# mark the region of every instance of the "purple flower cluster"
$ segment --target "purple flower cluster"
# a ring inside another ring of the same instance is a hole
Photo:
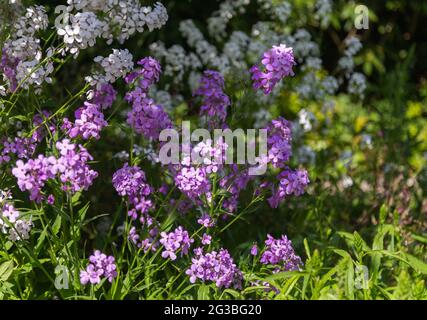
[[[226,153],[228,146],[225,142],[223,138],[219,138],[214,145],[211,139],[206,140],[206,142],[202,141],[195,146],[192,151],[192,156],[193,162],[203,165],[204,168],[207,174],[215,173],[219,171],[222,167],[225,162],[226,158]]]
[[[108,256],[97,249],[89,258],[89,264],[85,270],[80,271],[80,280],[81,284],[85,285],[89,283],[94,284],[99,284],[102,277],[106,277],[110,284],[117,275],[115,260],[114,256]]]
[[[113,185],[119,195],[123,197],[127,196],[130,203],[134,208],[129,211],[129,214],[134,221],[137,217],[137,210],[143,214],[147,213],[153,206],[152,202],[147,198],[153,191],[150,185],[146,183],[145,172],[138,167],[125,164],[122,168],[115,172],[112,179]]]
[[[222,76],[219,72],[210,70],[206,70],[203,75],[201,81],[200,87],[196,90],[195,95],[202,96],[203,100],[200,112],[201,115],[205,115],[209,118],[216,117],[222,122],[224,121],[227,115],[227,107],[230,106],[230,100],[228,96],[224,93],[224,80]]]
[[[148,232],[148,237],[142,240],[140,240],[140,235],[139,235],[135,226],[132,226],[130,230],[128,235],[128,239],[139,248],[143,249],[144,253],[150,250],[154,252],[158,249],[159,244],[156,238],[158,234],[158,228],[154,226],[153,228],[154,224],[150,216],[147,220],[146,225],[151,228]]]
[[[188,254],[188,251],[191,245],[194,241],[194,239],[190,238],[188,232],[181,227],[183,226],[180,226],[173,231],[169,233],[161,232],[160,237],[161,235],[160,243],[163,245],[164,249],[161,255],[164,259],[169,257],[172,260],[176,260],[177,256],[176,257],[176,252],[181,249],[181,256]]]
[[[66,131],[70,138],[75,138],[80,135],[84,139],[86,140],[92,137],[96,139],[100,139],[100,132],[104,127],[108,125],[104,118],[104,114],[102,113],[100,105],[90,103],[86,101],[83,106],[75,111],[75,120],[74,124],[70,122],[66,117],[62,126],[62,130]]]
[[[146,92],[150,87],[150,86],[159,81],[160,77],[161,69],[160,63],[155,59],[151,57],[146,57],[136,62],[141,68],[135,70],[128,74],[125,78],[126,83],[132,83],[136,79],[138,79],[138,86]]]
[[[274,239],[271,235],[267,234],[267,240],[265,240],[265,249],[262,254],[260,262],[266,265],[274,265],[278,266],[275,272],[284,271],[295,271],[299,270],[302,263],[301,258],[297,255],[296,255],[292,246],[292,242],[284,235],[279,239]]]
[[[37,128],[34,132],[30,137],[22,137],[6,138],[0,139],[0,164],[8,162],[11,160],[11,156],[14,156],[19,159],[27,159],[31,157],[34,153],[38,144],[38,143],[42,141],[45,135],[45,128],[42,124],[46,118],[50,116],[50,112],[43,110],[41,114],[36,114],[33,118],[33,126]],[[47,126],[51,133],[54,134],[56,130],[55,126],[49,123]]]
[[[132,104],[132,109],[127,116],[127,123],[138,133],[143,135],[148,139],[158,140],[160,132],[164,129],[170,128],[172,127],[172,123],[168,115],[164,110],[162,106],[155,104],[154,100],[146,96],[148,95],[139,88],[136,89],[126,94],[126,100]]]
[[[278,46],[274,46],[269,50],[264,53],[261,62],[264,67],[264,71],[260,70],[259,66],[255,65],[249,70],[252,74],[253,85],[254,89],[262,89],[265,94],[269,94],[280,80],[289,75],[293,76],[294,74],[292,68],[296,63],[294,59],[293,50],[291,47],[287,47],[283,44]]]
[[[116,100],[117,92],[111,84],[107,83],[103,83],[100,87],[99,89],[94,90],[92,99],[89,101],[92,103],[98,105],[103,109],[107,109],[111,107],[115,100]]]
[[[235,212],[237,209],[239,195],[241,190],[245,189],[247,185],[251,179],[251,177],[246,169],[241,171],[239,171],[238,167],[235,163],[230,166],[230,173],[221,179],[219,184],[222,188],[230,193],[230,196],[223,201],[223,208],[230,213]]]
[[[218,288],[224,287],[227,288],[233,287],[239,289],[241,288],[243,276],[241,272],[234,263],[232,258],[226,249],[220,249],[219,252],[215,251],[212,251],[208,253],[203,253],[203,249],[199,248],[194,249],[195,255],[192,259],[192,264],[189,269],[186,270],[186,274],[190,277],[190,282],[193,283],[198,279],[204,282],[209,281],[215,282]]]
[[[3,48],[0,63],[0,70],[1,72],[9,82],[9,90],[13,93],[16,89],[18,84],[16,74],[17,76],[17,67],[20,61],[19,59],[12,56],[7,52],[6,48]]]
[[[22,192],[26,190],[30,192],[30,199],[39,202],[43,199],[42,193],[42,189],[47,181],[51,179],[55,179],[58,174],[63,190],[74,192],[88,189],[98,175],[96,171],[91,170],[87,163],[93,159],[84,147],[80,145],[78,146],[71,144],[68,138],[56,143],[56,147],[60,153],[60,157],[56,158],[53,156],[46,157],[41,155],[34,159],[30,159],[25,163],[21,160],[16,161],[16,167],[12,169],[12,173],[17,179],[18,185]]]
[[[279,168],[283,168],[290,157],[292,152],[292,138],[291,123],[285,119],[281,117],[277,118],[279,119],[272,120],[270,124],[266,127],[267,135],[268,161],[275,167]]]
[[[30,138],[24,137],[15,137],[13,140],[4,138],[1,142],[2,142],[2,149],[0,153],[0,164],[9,162],[11,160],[11,156],[14,155],[19,159],[27,159],[32,156],[36,149],[37,143],[31,136]]]
[[[196,200],[203,195],[209,196],[211,186],[209,180],[208,175],[204,167],[183,166],[177,173],[175,176],[175,184],[181,192],[183,192],[186,196],[192,200]]]
[[[309,184],[309,180],[307,171],[302,169],[292,170],[287,168],[280,173],[277,177],[279,181],[279,186],[278,184],[277,190],[273,190],[273,195],[267,200],[272,208],[277,208],[280,202],[288,196],[291,195],[299,196],[303,194],[307,185]]]
[[[214,226],[215,224],[215,223],[210,215],[206,213],[204,213],[197,221],[198,223],[206,228],[210,228]]]
[[[172,123],[168,115],[164,110],[162,106],[156,104],[153,99],[148,97],[148,91],[151,85],[159,81],[161,70],[159,62],[155,59],[151,57],[147,57],[140,60],[138,63],[141,67],[127,75],[125,78],[126,83],[130,84],[136,82],[136,88],[126,94],[125,99],[132,105],[132,109],[127,116],[127,122],[137,133],[142,134],[148,139],[152,139],[157,140],[161,131],[172,127]]]
[[[92,184],[94,180],[98,175],[98,173],[89,167],[88,162],[93,160],[93,158],[83,146],[70,143],[69,139],[65,139],[56,143],[56,148],[60,151],[60,155],[54,167],[58,168],[58,172],[60,173],[60,180],[62,183],[62,189],[66,191],[70,191],[73,193],[83,190],[87,190]]]

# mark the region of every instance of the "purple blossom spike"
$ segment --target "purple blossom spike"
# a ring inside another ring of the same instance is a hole
[[[290,195],[299,196],[303,194],[307,185],[309,184],[309,180],[307,171],[302,169],[292,170],[287,168],[278,175],[279,185],[276,190],[273,190],[273,195],[267,200],[272,208],[277,208],[280,202],[284,199]]]
[[[267,239],[265,242],[265,249],[261,257],[260,262],[267,265],[273,265],[277,266],[275,272],[284,271],[295,271],[299,270],[302,263],[301,258],[295,254],[294,250],[292,246],[292,242],[284,235],[279,239],[274,239],[271,235],[267,235]]]
[[[239,289],[241,286],[243,276],[241,271],[236,266],[232,258],[226,249],[220,249],[219,252],[213,251],[207,253],[203,253],[203,249],[198,248],[194,250],[195,255],[192,259],[192,263],[189,269],[186,270],[186,274],[190,277],[190,282],[194,283],[198,280],[205,282],[211,281],[215,283],[218,288],[224,287],[227,288],[233,287]]]
[[[96,139],[100,139],[100,131],[109,124],[105,121],[104,116],[99,105],[90,103],[86,101],[83,106],[78,109],[75,113],[75,120],[74,124],[70,122],[67,118],[64,119],[64,123],[62,127],[63,130],[67,131],[70,138],[75,138],[80,135],[84,139],[86,140],[92,137]]]
[[[196,90],[195,95],[202,96],[203,100],[200,112],[201,115],[205,115],[209,118],[213,117],[217,117],[222,122],[224,121],[227,115],[227,107],[230,106],[230,100],[228,96],[224,93],[224,80],[221,74],[216,71],[208,70],[204,72],[202,77],[200,87]]]
[[[290,75],[294,75],[292,68],[296,64],[293,53],[293,48],[287,47],[283,43],[278,46],[274,46],[269,50],[264,53],[261,62],[264,67],[263,71],[256,64],[249,70],[252,74],[253,85],[254,89],[262,89],[265,94],[269,94],[280,80]]]
[[[161,232],[161,237],[160,242],[164,247],[162,254],[161,254],[163,258],[169,258],[172,260],[176,260],[177,257],[176,254],[179,249],[181,250],[181,256],[188,254],[188,251],[191,245],[194,241],[194,239],[190,238],[188,232],[180,226],[173,231],[169,233]]]
[[[116,276],[117,278],[117,267],[115,263],[115,258],[112,256],[108,256],[97,249],[89,258],[89,264],[85,270],[80,271],[80,280],[81,284],[86,285],[87,283],[96,284],[100,283],[102,277],[105,277],[111,283]]]

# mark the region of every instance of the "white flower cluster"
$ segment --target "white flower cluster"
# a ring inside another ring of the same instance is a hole
[[[28,90],[31,85],[35,85],[35,92],[40,94],[42,82],[51,83],[52,79],[48,76],[54,71],[53,63],[51,62],[44,65],[40,63],[41,61],[41,54],[40,50],[33,60],[24,61],[20,62],[17,66],[16,72],[16,76],[18,83],[22,83],[21,87]],[[53,49],[49,48],[45,57],[49,58],[53,56]]]
[[[172,81],[175,83],[182,83],[184,75],[187,70],[194,70],[199,69],[203,66],[197,56],[193,53],[187,53],[183,47],[179,45],[174,45],[167,49],[163,42],[156,42],[150,45],[150,49],[154,56],[158,59],[162,59],[164,62],[164,75],[172,77]]]
[[[139,1],[131,0],[124,1],[121,1],[108,12],[108,23],[110,26],[110,30],[119,29],[120,31],[116,37],[121,44],[130,37],[134,32],[143,32],[145,26],[150,31],[161,28],[168,20],[168,15],[165,7],[159,2],[154,5],[154,7],[144,6],[140,5]],[[113,34],[109,34],[110,41],[112,40]]]
[[[29,36],[33,36],[38,31],[46,29],[48,25],[48,17],[44,7],[36,5],[26,9],[25,15],[21,16],[15,24],[14,28],[16,32],[15,37]]]
[[[226,29],[228,24],[231,19],[239,13],[245,13],[245,8],[250,2],[250,0],[226,0],[220,4],[219,10],[215,11],[212,16],[208,20],[208,30],[209,34],[217,40],[223,39],[227,35]]]
[[[357,96],[358,96],[363,99],[365,90],[367,86],[366,81],[366,76],[361,73],[356,72],[351,75],[351,76],[348,83],[348,92]]]
[[[10,192],[6,191],[0,190],[0,232],[8,235],[8,239],[12,241],[17,241],[29,238],[30,231],[33,225],[31,219],[29,220],[22,219],[22,218],[18,210],[15,209],[13,205],[7,202],[12,198]]]
[[[192,20],[185,20],[180,23],[179,29],[181,33],[184,37],[190,47],[195,49],[197,54],[205,65],[211,63],[212,65],[212,61],[217,58],[217,51],[216,47],[211,44],[207,41],[205,39],[203,35],[198,28],[197,28]]]
[[[94,46],[97,38],[101,36],[106,26],[105,22],[99,20],[93,12],[80,12],[74,15],[69,16],[70,23],[62,28],[58,28],[57,31],[58,35],[63,36],[65,47],[63,51],[64,55],[68,51],[76,57],[79,53],[79,50]]]
[[[258,0],[258,4],[262,7],[260,8],[265,11],[274,17],[274,18],[279,20],[281,22],[285,24],[292,12],[292,7],[290,3],[286,1],[277,2],[270,0]]]
[[[7,62],[9,70],[13,69],[13,74],[3,75],[3,79],[12,92],[18,84],[22,89],[29,89],[30,86],[34,86],[36,94],[41,91],[41,86],[43,82],[52,82],[49,76],[53,71],[53,63],[49,58],[54,54],[50,47],[47,52],[47,61],[43,62],[43,55],[39,39],[35,37],[36,32],[47,29],[48,23],[48,18],[44,6],[33,6],[27,8],[22,16],[17,20],[12,29],[11,38],[5,42],[3,50],[3,59]]]
[[[99,88],[104,83],[114,83],[118,79],[124,76],[132,70],[134,66],[132,54],[126,49],[113,49],[112,53],[106,57],[98,56],[94,58],[94,61],[100,65],[103,71],[98,71],[91,75],[85,78],[86,82],[90,84],[93,87]]]
[[[299,126],[303,129],[304,132],[308,132],[312,130],[313,126],[313,124],[317,122],[317,120],[315,116],[312,112],[308,111],[305,109],[301,109],[298,113],[298,122]]]
[[[345,40],[346,49],[345,49],[343,57],[340,58],[338,62],[338,66],[345,72],[347,78],[349,78],[352,71],[353,71],[354,67],[354,62],[353,57],[361,50],[362,46],[361,42],[360,42],[359,38],[355,37],[356,36],[351,36]]]
[[[66,46],[64,53],[69,52],[76,56],[79,54],[79,49],[84,49],[89,46],[93,46],[99,37],[106,38],[109,45],[116,38],[121,44],[136,32],[143,32],[145,27],[150,31],[161,28],[168,20],[168,15],[165,7],[159,2],[155,3],[153,7],[149,6],[141,6],[139,1],[135,0],[68,0],[67,12],[70,13],[67,25],[56,26],[58,34],[64,37],[64,42]]]
[[[332,14],[332,1],[330,0],[317,0],[315,5],[316,9],[315,18],[320,21],[321,26],[323,27],[327,27],[329,23],[330,17],[331,12]]]

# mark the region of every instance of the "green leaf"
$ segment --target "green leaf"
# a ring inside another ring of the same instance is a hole
[[[60,229],[62,220],[61,215],[57,215],[57,216],[52,226],[52,230],[53,234],[57,235]]]
[[[427,264],[419,259],[409,254],[405,254],[405,256],[408,261],[410,266],[419,272],[424,273],[422,274],[427,274]]]
[[[206,285],[201,285],[198,290],[197,296],[198,298],[198,300],[209,300],[210,298],[209,293],[210,295],[210,287]]]
[[[380,224],[384,224],[388,214],[387,206],[384,204],[383,204],[380,209],[379,216],[379,222]]]
[[[11,274],[12,274],[14,265],[13,266],[13,261],[7,261],[0,265],[0,281],[4,281],[3,282],[7,281]]]

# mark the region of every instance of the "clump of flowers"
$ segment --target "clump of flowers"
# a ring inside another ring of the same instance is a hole
[[[273,195],[267,200],[272,208],[276,208],[282,200],[291,195],[298,196],[302,195],[304,192],[306,187],[310,181],[309,180],[307,171],[303,169],[293,170],[287,168],[280,173],[277,177],[279,184],[276,190],[273,189]]]
[[[26,220],[22,218],[18,210],[10,203],[3,203],[3,194],[0,199],[0,230],[3,234],[7,234],[9,240],[13,241],[17,241],[29,239],[30,234],[33,224],[31,220]]]
[[[203,195],[209,196],[208,195],[210,192],[210,184],[208,175],[204,167],[196,167],[188,165],[184,165],[177,173],[175,176],[175,184],[178,188],[182,192],[192,200],[196,200]],[[185,159],[183,162],[185,163]]]
[[[200,87],[196,90],[195,95],[202,96],[203,100],[202,105],[200,109],[200,114],[209,117],[207,118],[216,117],[222,122],[224,121],[227,115],[227,107],[230,106],[230,100],[228,96],[224,93],[224,79],[220,73],[216,71],[208,70],[203,73],[202,78],[200,82]]]
[[[42,190],[48,180],[53,179],[58,175],[63,190],[75,193],[82,190],[86,190],[92,185],[93,181],[99,174],[91,169],[87,162],[94,159],[83,146],[70,143],[69,139],[65,139],[56,143],[56,147],[60,154],[59,159],[52,156],[48,157],[41,155],[34,159],[30,159],[25,163],[21,160],[17,160],[16,167],[12,168],[12,173],[17,179],[18,186],[22,191],[30,191],[30,199],[39,202],[43,199]]]
[[[114,173],[112,181],[114,187],[120,196],[127,196],[128,199],[131,205],[133,205],[134,209],[128,212],[132,219],[136,219],[137,215],[136,210],[143,214],[148,212],[152,207],[152,202],[147,198],[152,193],[152,189],[150,185],[146,183],[145,173],[138,166],[130,166],[126,163],[121,169]]]
[[[155,59],[151,57],[145,57],[138,61],[137,64],[142,67],[128,74],[125,78],[126,83],[132,83],[136,79],[138,79],[138,85],[142,90],[146,91],[154,84],[159,81],[160,77],[161,69],[159,62]]]
[[[172,127],[172,123],[168,115],[164,110],[162,106],[155,104],[154,99],[148,98],[146,94],[142,92],[138,88],[126,95],[126,100],[132,104],[132,109],[127,116],[127,122],[135,131],[135,132],[143,135],[148,139],[158,140],[160,132],[164,129],[170,128]]]
[[[79,136],[86,140],[92,137],[96,139],[100,139],[100,131],[109,124],[105,121],[104,116],[99,105],[90,103],[86,101],[82,107],[78,108],[75,112],[75,120],[74,124],[69,121],[66,117],[63,124],[62,129],[66,131],[70,138],[75,138]]]
[[[212,251],[205,254],[201,248],[198,248],[194,250],[196,255],[192,259],[192,263],[189,269],[186,270],[186,274],[190,277],[190,282],[194,283],[198,280],[205,282],[213,281],[218,288],[228,288],[233,287],[238,289],[241,288],[243,276],[241,271],[237,267],[227,250],[222,248],[218,251]]]
[[[183,226],[180,226],[173,231],[169,233],[163,232],[160,233],[161,238],[159,242],[163,245],[164,249],[161,255],[164,259],[169,257],[172,260],[176,260],[177,256],[176,255],[177,251],[180,250],[182,256],[188,254],[188,251],[191,245],[194,241],[194,239],[190,238],[188,232],[181,227]]]
[[[94,61],[99,64],[101,70],[96,71],[91,75],[85,78],[86,82],[90,84],[93,87],[99,90],[105,83],[114,83],[116,80],[125,76],[132,70],[134,66],[132,53],[130,53],[128,49],[113,49],[113,52],[106,57],[98,56],[94,58]]]
[[[265,248],[263,251],[260,261],[263,264],[277,266],[274,272],[285,271],[295,271],[299,270],[302,265],[301,258],[297,255],[296,255],[291,242],[284,234],[279,240],[274,238],[268,234],[267,236],[267,240],[265,240]],[[256,255],[257,252],[253,249],[253,255]]]
[[[274,46],[269,50],[264,53],[261,62],[264,67],[264,71],[260,69],[259,66],[255,65],[250,69],[254,89],[261,89],[265,94],[269,94],[280,80],[290,75],[294,75],[292,68],[296,63],[294,59],[293,48],[288,47],[284,44],[280,44],[279,46]]]
[[[267,131],[267,139],[268,157],[268,161],[275,167],[280,168],[284,167],[286,162],[289,160],[292,153],[292,136],[291,123],[285,119],[281,117],[277,118],[279,119],[272,120],[270,124],[266,127]]]
[[[112,256],[108,256],[97,249],[89,258],[89,263],[85,270],[80,270],[80,283],[84,285],[89,284],[99,284],[102,278],[105,278],[111,283],[116,276],[117,278],[117,267],[115,263],[115,258]]]
[[[125,81],[129,84],[136,83],[136,88],[133,90],[127,93],[125,99],[132,105],[132,109],[127,116],[127,122],[137,133],[142,134],[148,139],[158,140],[160,132],[164,129],[170,128],[172,127],[172,123],[168,115],[165,111],[162,106],[156,104],[153,99],[148,97],[148,89],[159,80],[161,69],[160,64],[154,58],[148,57],[140,60],[138,63],[141,67],[126,76]]]
[[[103,109],[107,109],[111,107],[114,101],[116,100],[117,92],[111,84],[107,83],[103,83],[99,88],[95,90],[90,92],[89,99],[91,103],[98,105]]]

